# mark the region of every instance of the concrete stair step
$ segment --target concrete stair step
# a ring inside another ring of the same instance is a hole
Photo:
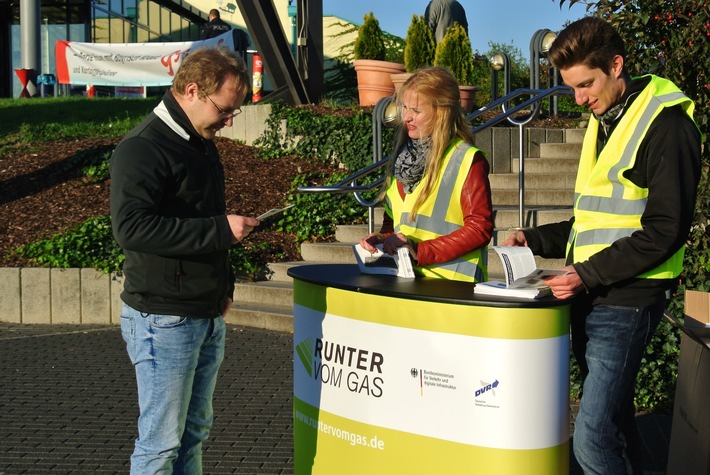
[[[323,243],[303,243],[301,246],[301,255],[303,260],[316,263],[357,263],[353,252],[351,243],[329,242]]]
[[[285,307],[283,306],[236,302],[232,305],[231,310],[225,319],[227,323],[284,332],[293,332],[293,306]]]
[[[580,157],[582,147],[582,143],[541,143],[540,146],[539,157],[545,159],[568,159],[566,158],[577,159]]]
[[[555,159],[549,158],[540,158],[530,157],[525,159],[524,165],[525,167],[524,171],[527,176],[527,174],[542,173],[563,173],[565,174],[570,173],[576,175],[579,161],[578,158],[559,158]],[[517,158],[512,159],[511,168],[516,174],[519,170],[519,159]]]
[[[287,262],[269,263],[268,268],[270,272],[269,277],[270,281],[275,282],[279,282],[292,283],[292,278],[287,273],[290,268],[298,266],[306,265],[321,264],[317,262],[297,261],[289,261]]]
[[[556,207],[552,208],[525,208],[523,215],[523,227],[527,227],[559,222],[568,220],[572,216],[573,210],[568,207]],[[520,213],[517,206],[506,208],[494,208],[495,228],[499,229],[516,228],[520,226]]]
[[[293,296],[293,288],[291,282],[270,281],[266,281],[238,283],[235,286],[234,297],[234,301],[239,304],[257,304],[267,302],[271,305],[286,307],[292,306]]]
[[[544,224],[554,223],[567,220],[572,217],[573,212],[571,207],[559,205],[561,206],[526,206],[523,215],[523,227],[536,226]],[[502,229],[507,231],[510,228],[516,228],[520,227],[520,215],[517,203],[513,205],[494,207],[494,225],[496,229]],[[355,244],[361,238],[367,234],[368,227],[365,223],[360,225],[349,225],[347,233],[340,234],[343,237],[357,239],[357,241],[351,240],[343,243]],[[308,263],[304,261],[298,261],[294,262],[269,264],[269,268],[273,273],[270,280],[283,280],[280,275],[285,273],[288,268],[294,265],[303,265]],[[376,225],[375,230],[379,229],[381,225]],[[284,267],[283,271],[280,267]]]
[[[537,190],[541,189],[552,190],[565,190],[574,189],[576,174],[560,172],[554,173],[538,173],[530,172],[526,169],[524,176],[524,185],[527,190]],[[518,190],[519,186],[519,173],[501,173],[489,175],[489,179],[492,190]]]
[[[369,234],[368,224],[356,224],[354,225],[338,225],[336,228],[335,237],[338,242],[356,244],[364,237]],[[375,232],[380,231],[382,224],[381,220],[375,222],[374,229]]]
[[[524,196],[524,206],[528,207],[551,206],[568,207],[572,205],[574,196],[573,190],[533,190],[525,189]],[[519,192],[517,189],[513,190],[498,190],[494,189],[492,192],[492,201],[494,206],[508,205],[519,205]]]
[[[577,128],[575,129],[564,129],[564,139],[566,143],[577,143],[582,144],[584,136],[586,132],[586,128]]]

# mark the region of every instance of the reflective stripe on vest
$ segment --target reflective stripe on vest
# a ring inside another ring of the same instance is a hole
[[[409,220],[412,207],[423,187],[422,181],[417,185],[412,193],[405,195],[404,201],[400,196],[396,181],[392,181],[387,193],[387,207],[391,211],[396,232],[400,232],[415,242],[432,239],[449,234],[463,226],[463,211],[460,204],[460,197],[475,154],[478,150],[457,138],[449,145],[442,162],[442,172],[430,195],[421,205],[413,222]],[[487,247],[470,252],[456,259],[442,263],[423,266],[415,266],[415,272],[425,276],[472,282],[479,282],[487,279]]]
[[[617,240],[629,236],[634,232],[641,229],[641,217],[646,207],[649,189],[639,187],[622,175],[634,166],[639,147],[653,121],[664,108],[680,104],[692,120],[693,102],[671,82],[653,75],[651,81],[631,105],[614,130],[601,153],[597,156],[597,138],[599,122],[592,116],[585,136],[575,188],[575,221],[568,244],[568,252],[574,244],[573,255],[575,262],[585,261]],[[638,278],[671,278],[680,275],[685,247],[681,247],[670,259],[657,267],[638,276]]]

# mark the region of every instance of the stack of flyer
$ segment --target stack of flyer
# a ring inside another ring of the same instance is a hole
[[[532,251],[527,247],[517,247],[493,246],[492,249],[496,251],[502,263],[505,281],[492,281],[477,283],[474,287],[474,294],[533,299],[541,298],[552,295],[551,289],[544,284],[545,279],[554,276],[568,274],[567,270],[557,270],[537,269]]]
[[[382,244],[376,245],[376,252],[372,253],[361,247],[360,244],[355,244],[353,249],[359,268],[362,273],[391,275],[406,278],[413,278],[415,277],[408,247],[399,247],[396,254],[388,254],[384,252]]]

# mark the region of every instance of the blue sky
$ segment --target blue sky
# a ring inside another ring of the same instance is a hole
[[[524,57],[528,58],[530,39],[538,29],[545,28],[555,31],[559,31],[567,20],[573,21],[586,15],[586,6],[577,3],[570,9],[567,3],[560,9],[558,0],[459,0],[465,9],[469,26],[469,32],[473,49],[481,53],[488,52],[488,42],[513,44],[521,50]],[[404,38],[413,14],[423,14],[429,0],[323,0],[323,13],[335,15],[358,24],[362,23],[364,15],[372,11],[379,22],[382,29],[388,32]]]

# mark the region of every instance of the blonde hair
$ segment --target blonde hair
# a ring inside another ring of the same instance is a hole
[[[468,143],[473,143],[474,138],[467,120],[460,103],[460,97],[459,86],[454,76],[448,69],[441,67],[428,67],[417,71],[407,79],[395,96],[398,106],[400,125],[394,136],[394,149],[396,154],[409,139],[408,132],[401,119],[402,103],[404,96],[410,93],[418,94],[419,99],[431,103],[433,110],[431,140],[431,145],[427,155],[424,173],[422,179],[424,187],[413,205],[409,219],[414,220],[420,207],[432,192],[441,170],[442,160],[448,146],[454,138],[459,138]],[[384,197],[393,179],[394,157],[389,164],[386,182],[381,196]]]

